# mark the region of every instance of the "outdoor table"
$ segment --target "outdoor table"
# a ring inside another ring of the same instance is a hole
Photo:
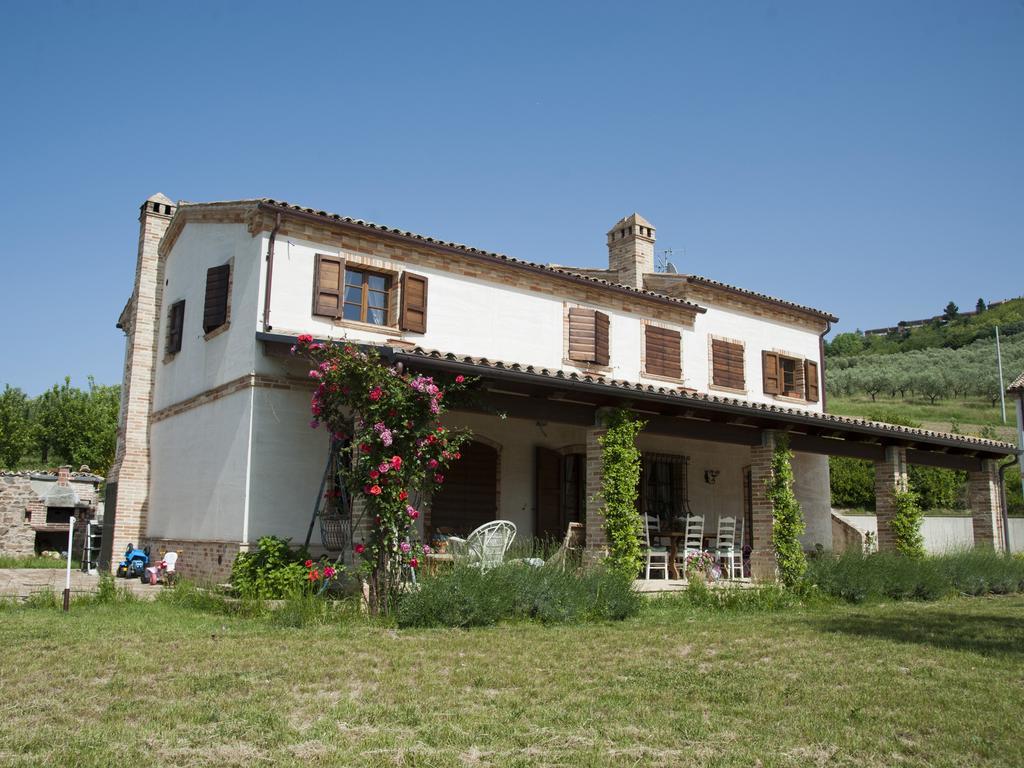
[[[686,531],[662,531],[655,533],[655,537],[663,537],[669,539],[669,554],[668,569],[670,578],[677,580],[681,578],[676,564],[676,559],[678,551],[678,542],[686,536]]]

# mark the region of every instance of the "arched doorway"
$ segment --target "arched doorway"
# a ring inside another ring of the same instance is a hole
[[[433,532],[448,532],[464,536],[480,525],[496,519],[498,510],[498,478],[499,452],[497,448],[479,441],[471,441],[461,449],[462,458],[451,466],[441,490],[433,495],[430,507],[430,527]]]

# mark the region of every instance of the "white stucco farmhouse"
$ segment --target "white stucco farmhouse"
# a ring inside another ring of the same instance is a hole
[[[638,442],[645,458],[639,503],[668,524],[685,508],[704,515],[711,533],[719,515],[742,517],[749,569],[760,578],[772,575],[771,510],[763,488],[777,434],[785,431],[795,452],[796,492],[807,520],[805,546],[831,548],[828,455],[847,455],[875,460],[880,547],[891,547],[891,496],[906,480],[907,462],[969,470],[975,541],[1002,544],[995,460],[1014,451],[1008,444],[827,415],[822,338],[836,318],[823,311],[694,275],[654,271],[655,227],[636,213],[619,220],[607,234],[607,266],[596,270],[543,265],[271,199],[176,204],[159,194],[143,203],[134,291],[119,320],[127,338],[118,454],[108,480],[105,554],[108,561],[130,541],[182,552],[181,567],[195,578],[223,579],[236,553],[270,533],[303,541],[317,500],[328,450],[328,435],[309,429],[311,384],[301,363],[286,353],[299,333],[378,346],[387,357],[424,372],[462,373],[480,378],[482,405],[449,414],[453,423],[471,428],[475,438],[422,518],[425,538],[438,529],[463,533],[489,519],[514,521],[522,536],[560,536],[569,521],[585,522],[587,546],[599,553],[604,544],[599,500],[601,409],[626,404],[649,422]]]

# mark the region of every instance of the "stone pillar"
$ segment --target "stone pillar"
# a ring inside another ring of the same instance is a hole
[[[998,465],[995,460],[987,459],[982,461],[982,469],[968,472],[968,505],[972,515],[974,543],[976,547],[993,548],[998,551],[1003,551],[1005,538],[1003,531],[998,470]]]
[[[134,290],[119,323],[126,335],[126,347],[119,427],[115,461],[107,477],[107,499],[114,501],[105,505],[104,540],[100,561],[105,568],[117,564],[128,542],[138,544],[145,538],[149,483],[149,432],[162,296],[162,271],[158,251],[160,242],[176,209],[169,199],[158,193],[142,203],[139,219],[140,227]]]
[[[885,449],[884,458],[875,462],[875,495],[877,526],[877,546],[879,552],[895,551],[895,539],[891,526],[891,522],[896,512],[895,495],[897,491],[906,491],[908,486],[906,448],[888,445]]]
[[[607,542],[604,527],[604,503],[601,495],[603,475],[602,450],[598,440],[608,431],[602,426],[596,425],[588,428],[586,436],[586,469],[585,473],[586,485],[586,503],[585,534],[586,556],[589,561],[599,560],[607,556]]]
[[[762,440],[760,445],[750,446],[750,459],[752,509],[751,554],[750,558],[751,578],[760,581],[770,581],[777,579],[777,563],[771,540],[774,520],[773,504],[769,498],[769,485],[773,477],[772,463],[777,437],[774,431],[767,430],[762,432]]]

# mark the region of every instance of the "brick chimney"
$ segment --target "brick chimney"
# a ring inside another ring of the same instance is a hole
[[[609,269],[617,272],[619,283],[643,289],[643,275],[654,272],[654,255],[655,229],[649,222],[636,212],[618,221],[608,233]]]
[[[65,465],[58,468],[57,479],[57,486],[69,487],[70,479],[70,466]]]
[[[126,344],[117,445],[114,463],[107,477],[105,526],[100,561],[101,567],[110,567],[114,554],[121,554],[128,542],[139,542],[145,537],[149,476],[149,430],[163,279],[163,268],[158,255],[158,247],[176,209],[174,203],[160,192],[146,199],[140,207],[140,225],[134,290],[118,321],[118,325],[126,334]]]

